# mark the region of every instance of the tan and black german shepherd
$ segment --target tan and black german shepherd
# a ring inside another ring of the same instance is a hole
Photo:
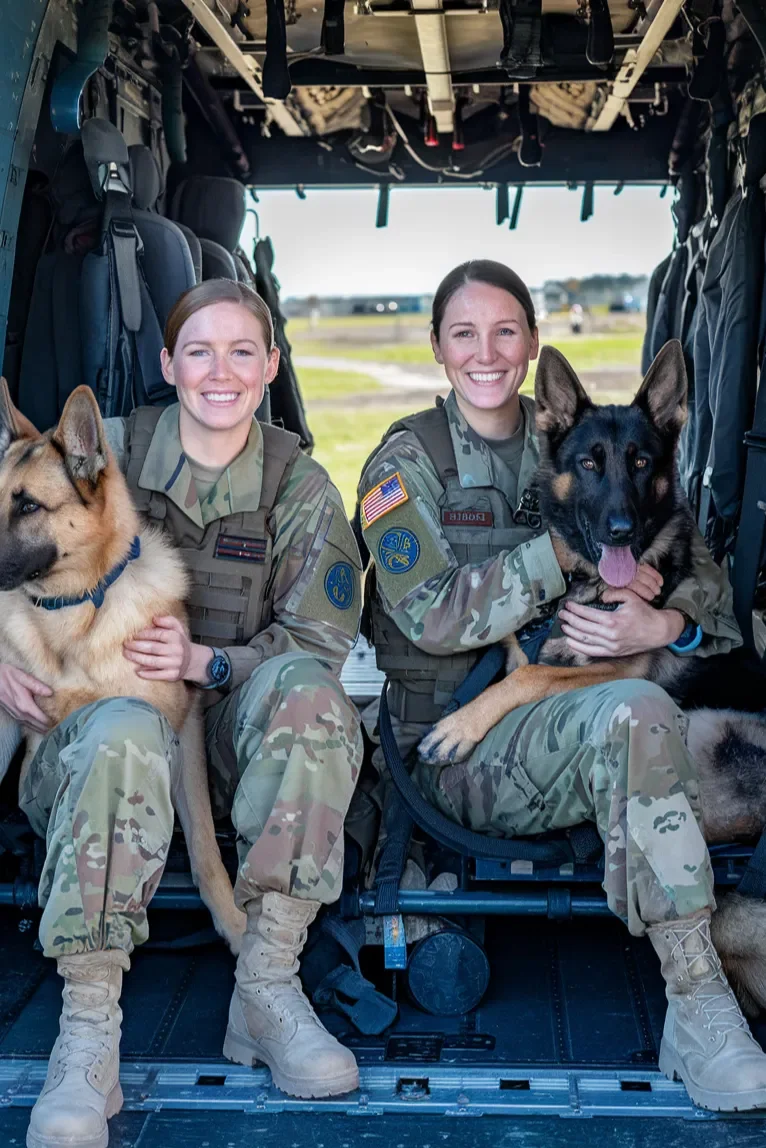
[[[550,346],[542,349],[536,377],[536,425],[541,452],[536,481],[541,511],[569,585],[565,600],[597,605],[608,586],[627,586],[633,579],[639,561],[653,565],[665,579],[656,605],[661,605],[691,572],[695,521],[678,482],[676,460],[678,436],[686,418],[687,382],[681,344],[672,340],[659,353],[630,406],[596,406],[589,399],[567,360]],[[666,649],[628,657],[591,659],[571,651],[554,626],[540,649],[538,664],[530,665],[514,635],[507,638],[507,676],[469,704],[437,723],[418,748],[421,758],[433,764],[463,760],[498,721],[513,709],[567,691],[624,678],[648,679],[664,687],[690,715],[688,744],[699,770],[705,837],[709,844],[758,838],[766,823],[766,674],[755,656],[742,652],[712,657],[678,656]],[[722,898],[713,919],[713,937],[743,1004],[750,1012],[766,1007],[766,903],[732,894]]]
[[[220,933],[235,953],[239,951],[245,918],[234,904],[232,888],[216,842],[208,790],[202,719],[193,688],[184,683],[141,679],[123,653],[123,643],[152,624],[154,615],[172,615],[186,622],[184,604],[188,582],[180,557],[159,532],[141,526],[126,483],[108,447],[98,406],[90,389],[81,385],[69,397],[56,430],[42,434],[14,407],[4,379],[0,381],[0,661],[16,666],[51,687],[53,695],[36,699],[54,725],[81,706],[103,698],[141,697],[163,712],[182,741],[183,769],[172,780],[172,798],[186,837],[193,877]],[[0,778],[4,775],[17,744],[26,738],[22,779],[42,736],[29,727],[20,729],[7,712],[0,709]],[[95,588],[129,554],[135,536],[140,538],[140,557],[129,562],[97,610],[91,601],[51,611],[34,604],[40,598],[79,598]]]

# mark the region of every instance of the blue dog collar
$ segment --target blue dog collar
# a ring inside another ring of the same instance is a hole
[[[140,538],[135,535],[127,556],[119,563],[91,590],[79,597],[52,597],[31,599],[34,605],[50,611],[72,606],[77,606],[90,601],[97,610],[102,606],[108,589],[121,575],[129,563],[140,557],[141,549]]]

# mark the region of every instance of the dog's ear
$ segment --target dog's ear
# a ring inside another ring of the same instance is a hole
[[[11,443],[21,438],[32,440],[39,437],[39,433],[32,423],[17,409],[11,398],[7,382],[4,377],[0,377],[0,459],[4,456]]]
[[[650,367],[638,392],[632,403],[644,411],[661,434],[676,437],[687,419],[687,373],[681,343],[675,339],[667,342],[658,353]]]
[[[536,424],[538,433],[545,434],[554,441],[563,437],[574,425],[582,411],[593,406],[570,364],[560,352],[551,346],[544,346],[540,353],[535,382]]]
[[[52,440],[63,453],[68,471],[74,480],[82,480],[95,484],[108,462],[107,443],[101,414],[92,390],[86,386],[79,386],[72,392],[66,403]]]

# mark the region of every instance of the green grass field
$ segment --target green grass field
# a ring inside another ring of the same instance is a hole
[[[370,376],[354,372],[341,372],[329,369],[311,368],[301,368],[298,373],[302,395],[307,405],[317,400],[338,400],[375,391],[381,391],[382,387]]]
[[[334,410],[325,408],[312,411],[311,404],[307,403],[308,419],[315,438],[314,458],[326,468],[342,496],[349,518],[353,513],[356,500],[356,489],[364,463],[390,424],[413,411],[412,405],[404,403],[400,406],[369,406],[356,410],[345,408]]]
[[[583,371],[607,367],[629,367],[639,363],[643,336],[639,331],[613,334],[560,337],[555,340],[555,345],[571,362],[575,370]],[[324,341],[293,339],[293,350],[296,355],[343,358],[365,362],[395,363],[402,365],[434,364],[433,353],[427,340],[422,343],[356,343],[344,341]]]
[[[342,494],[348,514],[353,512],[358,481],[364,462],[391,423],[425,405],[421,396],[409,398],[406,393],[389,390],[364,373],[320,368],[297,368],[310,426],[315,437],[314,457],[327,469]],[[420,343],[354,341],[364,325],[378,324],[384,339],[384,328],[392,328],[397,317],[385,315],[320,321],[327,338],[316,339],[306,320],[291,320],[289,332],[294,354],[320,357],[417,366],[434,362],[427,337]],[[554,342],[578,372],[592,372],[601,369],[634,370],[638,382],[642,332],[636,329],[630,331],[614,330],[601,334],[556,337]],[[627,402],[631,395],[614,387],[606,377],[603,387],[592,378],[594,400],[600,403]],[[532,395],[534,391],[534,363],[522,391]],[[422,325],[423,316],[405,316],[400,318]]]

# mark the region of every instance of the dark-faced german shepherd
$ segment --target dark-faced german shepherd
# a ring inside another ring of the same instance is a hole
[[[677,438],[686,418],[687,380],[680,343],[673,341],[662,348],[630,406],[596,406],[591,402],[566,359],[551,347],[542,348],[536,379],[536,422],[541,457],[536,480],[542,513],[569,584],[565,600],[597,605],[608,586],[625,587],[634,579],[639,561],[656,567],[664,581],[656,605],[661,606],[692,571],[694,547],[702,544],[678,481],[676,463]],[[463,760],[498,721],[513,709],[562,692],[624,678],[648,679],[662,686],[690,715],[689,748],[698,766],[707,843],[757,838],[766,824],[766,675],[756,657],[740,651],[714,657],[678,656],[666,648],[628,657],[590,659],[572,651],[554,627],[540,651],[538,664],[529,665],[515,636],[507,638],[507,676],[467,706],[439,722],[418,748],[422,759],[435,764]],[[766,1005],[766,904],[732,894],[722,899],[713,921],[713,937],[745,1007],[751,1012]]]

